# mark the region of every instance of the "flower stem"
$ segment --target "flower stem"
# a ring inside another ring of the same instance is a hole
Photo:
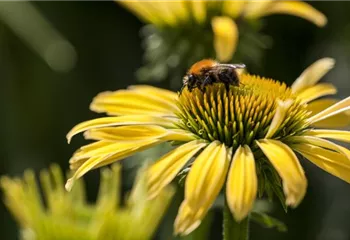
[[[227,205],[226,201],[225,200],[225,205],[223,213],[223,239],[226,240],[248,240],[249,238],[249,216],[239,222],[235,221],[230,210]]]

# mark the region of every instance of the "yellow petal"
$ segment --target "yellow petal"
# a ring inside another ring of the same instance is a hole
[[[264,15],[264,14],[267,10],[267,8],[271,7],[272,3],[273,4],[271,0],[258,1],[254,1],[250,0],[251,1],[246,1],[244,8],[244,17],[249,19],[258,18]]]
[[[229,17],[214,17],[211,22],[214,35],[214,48],[216,53],[216,57],[219,61],[223,62],[227,62],[231,60],[234,53],[236,49],[238,38],[238,29],[236,23]]]
[[[147,22],[148,23],[152,23],[156,25],[162,25],[163,22],[157,10],[158,9],[153,8],[151,3],[144,1],[129,1],[122,0],[118,1],[115,1],[120,4],[126,8],[133,13],[143,21]]]
[[[330,58],[323,58],[319,60],[318,60],[311,65],[306,69],[303,72],[295,81],[292,85],[291,87],[293,93],[297,93],[309,87],[314,85],[329,71],[333,68],[335,63],[334,59]]]
[[[175,11],[173,11],[172,6],[173,8],[172,2],[166,1],[153,1],[155,2],[151,2],[153,8],[158,10],[156,10],[161,17],[163,22],[164,22],[168,25],[173,26],[177,25],[178,21],[178,19]]]
[[[152,95],[157,96],[162,99],[168,102],[173,103],[178,98],[178,94],[172,91],[160,88],[155,87],[148,85],[131,85],[133,86],[129,86],[128,89],[129,90],[136,92],[143,92],[149,95]]]
[[[276,132],[283,122],[286,116],[286,114],[289,108],[293,103],[293,100],[289,99],[285,101],[278,100],[277,105],[278,103],[278,106],[276,110],[276,112],[273,118],[270,126],[265,138],[271,138]]]
[[[341,141],[350,143],[350,131],[333,130],[323,129],[315,129],[311,130],[308,130],[308,131],[304,133],[304,135],[311,136],[319,137],[322,138],[326,138]]]
[[[83,160],[83,163],[79,164],[80,165],[71,178],[66,182],[66,188],[69,192],[75,181],[89,171],[94,168],[110,164],[111,163],[125,158],[133,154],[146,148],[151,147],[161,142],[160,140],[156,139],[147,139],[149,140],[137,141],[121,142],[108,144],[104,147],[99,147],[95,149],[91,149],[80,154],[79,150],[72,158],[74,164],[75,160]]]
[[[134,148],[126,150],[126,151],[111,155],[109,155],[99,163],[95,166],[94,165],[93,169],[108,165],[113,163],[116,161],[122,160],[138,152],[140,152],[153,147],[163,142],[165,142],[164,141],[157,139],[154,139],[146,141],[143,143],[134,144]]]
[[[198,138],[197,136],[190,132],[186,130],[178,129],[170,129],[172,130],[168,130],[166,135],[161,138],[162,140],[169,141],[182,141],[186,142],[194,140]]]
[[[223,1],[222,4],[222,9],[223,15],[227,15],[233,18],[237,18],[238,17],[242,14],[247,3],[247,1]]]
[[[274,1],[263,11],[261,11],[260,17],[263,16],[274,14],[287,14],[292,15],[303,18],[311,22],[320,27],[322,27],[327,23],[327,19],[324,14],[323,14],[317,10],[307,3],[299,1]]]
[[[188,131],[180,129],[176,129],[172,130],[163,128],[163,127],[151,125],[134,125],[130,126],[110,127],[105,128],[91,129],[85,132],[83,136],[87,139],[96,140],[120,141],[140,140],[154,138],[162,139],[168,141],[190,141],[196,139],[196,136],[192,133]]]
[[[177,4],[181,1],[168,2],[170,1],[120,1],[122,5],[128,9],[143,20],[153,24],[162,26],[165,25],[175,26],[178,22],[179,18],[183,17],[183,11],[187,9],[179,9]]]
[[[226,148],[224,144],[220,144],[218,141],[214,141],[207,147],[203,151],[195,160],[186,179],[185,186],[185,198],[187,203],[193,211],[197,211],[201,207],[205,205],[211,205],[219,193],[224,183],[226,176],[229,161],[227,157],[227,153]]]
[[[161,142],[164,142],[164,140],[153,138],[148,139],[115,142],[107,141],[101,141],[92,143],[84,146],[75,152],[69,161],[71,169],[77,169],[89,159],[93,157],[103,157],[103,163],[107,164],[97,164],[94,168],[108,164],[109,159],[117,156],[120,158],[116,160],[124,159],[123,155],[128,156],[134,153],[145,149],[153,146]]]
[[[184,0],[180,0],[176,1],[171,1],[166,4],[168,4],[170,9],[174,14],[175,15],[177,20],[177,24],[186,23],[189,21],[190,14],[190,10],[188,9],[187,2]]]
[[[315,146],[307,144],[297,144],[292,146],[293,149],[301,154],[306,158],[316,165],[322,169],[335,176],[349,183],[350,183],[350,161],[342,154],[329,150]]]
[[[174,225],[174,234],[177,235],[179,234],[183,236],[190,234],[193,231],[200,225],[202,220],[206,214],[208,212],[209,208],[205,206],[196,211],[193,211],[189,206],[186,201],[187,200],[184,200],[181,205],[178,211],[177,217],[176,217]]]
[[[207,8],[206,6],[207,2],[202,0],[197,0],[199,1],[190,1],[191,6],[191,10],[194,17],[199,24],[200,22],[200,24],[205,22],[207,13]]]
[[[265,140],[256,141],[258,145],[268,159],[279,174],[283,182],[283,188],[286,198],[286,204],[295,207],[300,203],[304,196],[306,192],[307,185],[307,181],[305,177],[304,172],[296,156],[292,150],[286,145],[279,141],[273,140],[263,139]]]
[[[201,149],[208,144],[200,140],[196,140],[191,142],[184,144],[171,151],[158,160],[149,168],[148,173],[149,190],[150,198],[152,198],[158,194],[162,189],[172,181],[177,174],[194,155]]]
[[[110,153],[114,154],[116,152],[122,151],[126,149],[132,148],[137,141],[119,142],[118,142],[101,141],[97,143],[93,143],[82,147],[74,153],[69,162],[71,163],[75,163],[81,160],[83,160],[87,159],[91,157],[96,157],[105,156]],[[143,141],[138,141],[141,142]]]
[[[167,116],[175,116],[175,112],[179,110],[176,104],[176,97],[172,98],[172,100],[164,98],[156,93],[161,92],[157,88],[153,94],[151,94],[147,91],[144,91],[128,89],[126,90],[120,90],[112,92],[103,92],[99,94],[95,97],[90,105],[90,109],[93,111],[101,113],[101,112],[105,112],[110,115],[139,115],[146,114],[144,115]],[[170,97],[174,96],[171,93],[169,96]]]
[[[305,143],[316,146],[329,149],[345,155],[350,161],[350,156],[349,152],[350,151],[345,148],[327,140],[318,137],[310,136],[293,136],[288,138],[288,140],[289,140],[296,143]]]
[[[164,128],[159,126],[149,125],[142,126],[138,125],[134,125],[130,126],[110,127],[104,128],[91,129],[85,132],[84,135],[86,139],[97,140],[120,141],[140,140],[154,138],[161,138],[167,134],[168,130]]]
[[[87,145],[82,147],[74,153],[69,162],[71,165],[71,169],[75,169],[72,164],[80,166],[83,163],[88,159],[94,157],[108,157],[116,154],[123,153],[124,155],[124,151],[130,152],[134,149],[154,143],[161,142],[162,140],[151,138],[152,139],[137,140],[133,141],[113,142],[105,141],[101,141]]]
[[[322,128],[341,128],[346,127],[350,125],[350,111],[347,111],[343,112],[323,120],[313,123],[312,126]],[[312,102],[307,105],[307,109],[311,112],[311,116],[315,115],[320,112],[329,107],[337,103],[340,100],[332,99],[321,99]]]
[[[132,125],[157,125],[165,127],[173,127],[176,120],[172,120],[165,118],[150,116],[134,115],[130,115],[130,116],[108,117],[99,118],[87,121],[80,123],[73,128],[67,135],[68,144],[72,137],[77,134],[91,129],[98,128],[115,126]]]
[[[310,124],[314,124],[315,123],[333,116],[346,111],[350,110],[350,97],[349,97],[345,99],[341,101],[340,101],[318,113],[308,119],[308,121]]]
[[[326,83],[321,83],[323,84],[318,84],[302,91],[298,94],[298,98],[301,99],[301,104],[310,102],[311,101],[324,96],[329,95],[336,94],[337,92],[337,90],[334,85]]]
[[[236,220],[239,221],[243,219],[248,215],[252,208],[256,197],[257,191],[257,178],[255,166],[255,162],[253,154],[248,145],[243,146],[245,147],[239,147],[234,155],[228,175],[226,186],[226,194],[228,205]]]

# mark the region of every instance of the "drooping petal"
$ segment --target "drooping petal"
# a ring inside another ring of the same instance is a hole
[[[287,112],[289,108],[293,103],[293,100],[290,99],[285,101],[278,100],[277,105],[278,103],[278,106],[276,110],[276,112],[273,118],[270,126],[265,138],[271,138],[282,124],[286,116]]]
[[[312,126],[322,128],[341,128],[346,127],[350,125],[350,111],[347,111],[339,113],[336,115],[332,116],[320,121],[313,123]],[[307,105],[307,109],[311,112],[311,116],[313,116],[321,112],[325,109],[339,102],[339,100],[325,98],[327,99],[323,99],[317,100],[312,102]]]
[[[174,127],[174,122],[176,122],[176,119],[172,120],[171,119],[152,116],[136,115],[129,115],[131,116],[108,117],[99,118],[83,122],[76,125],[67,135],[68,144],[72,137],[77,134],[91,129],[98,128],[115,126],[138,125],[157,125],[165,127]]]
[[[327,72],[333,68],[335,63],[334,59],[330,58],[323,58],[315,62],[306,69],[303,72],[295,81],[292,85],[291,87],[293,93],[297,93],[307,88],[316,84]]]
[[[141,125],[133,125],[129,126],[111,127],[91,129],[85,132],[83,136],[87,139],[96,140],[121,141],[140,140],[154,138],[161,138],[167,134],[168,130],[162,127],[153,125],[139,126]]]
[[[77,169],[89,159],[93,157],[101,157],[103,160],[108,159],[113,156],[114,158],[116,155],[120,156],[118,160],[124,159],[123,155],[128,156],[144,149],[143,147],[150,147],[165,141],[162,140],[153,138],[154,139],[148,139],[131,141],[117,142],[99,141],[82,147],[74,153],[69,161],[71,169]]]
[[[220,144],[218,141],[214,141],[207,147],[203,151],[196,159],[193,164],[189,173],[186,179],[185,186],[185,198],[187,203],[192,210],[192,211],[196,211],[200,208],[205,205],[211,205],[219,193],[223,185],[225,180],[229,162],[226,148],[224,144]]]
[[[150,95],[155,95],[171,103],[178,98],[178,94],[172,91],[166,89],[154,87],[149,85],[132,85],[128,87],[128,91],[129,90],[137,92],[144,92]]]
[[[154,3],[153,4],[149,2],[143,1],[133,1],[121,0],[116,2],[122,5],[130,11],[132,12],[138,17],[142,20],[148,23],[152,23],[156,25],[162,25],[163,23],[158,11],[153,7]]]
[[[311,101],[324,96],[335,94],[337,93],[337,90],[334,85],[326,83],[321,83],[323,84],[318,84],[302,91],[298,94],[298,98],[301,99],[301,104],[310,102]]]
[[[214,48],[216,53],[216,57],[219,61],[223,62],[227,62],[231,60],[234,53],[236,49],[238,38],[239,33],[238,32],[238,28],[235,22],[229,17],[214,17],[211,22],[214,35]]]
[[[349,97],[345,99],[341,101],[340,101],[318,113],[312,116],[308,119],[308,121],[310,124],[314,124],[315,123],[333,116],[346,111],[350,110],[350,97]]]
[[[163,188],[171,182],[178,173],[193,156],[201,149],[208,144],[200,140],[196,140],[182,145],[171,151],[158,160],[149,168],[148,173],[148,181],[150,198],[152,198],[158,194]]]
[[[252,208],[256,197],[257,191],[257,178],[255,166],[255,162],[253,154],[248,145],[243,146],[245,147],[239,147],[236,151],[232,160],[226,184],[226,194],[228,205],[236,220],[239,221],[243,219],[248,215]]]
[[[103,128],[91,129],[85,132],[83,136],[87,139],[96,140],[121,141],[141,140],[145,139],[156,138],[165,140],[170,141],[190,141],[196,139],[196,136],[192,133],[188,131],[179,129],[174,129],[172,130],[163,128],[163,127],[151,125],[141,125],[143,126],[135,125],[130,126],[110,127]]]
[[[148,85],[132,85],[127,88],[127,89],[132,91],[139,92],[145,92],[150,95],[156,95],[165,100],[171,102],[177,99],[178,98],[178,94],[175,92],[162,88],[155,87]]]
[[[138,88],[130,88],[126,90],[119,90],[112,92],[103,92],[97,95],[93,100],[90,106],[91,111],[100,112],[98,113],[105,112],[110,115],[139,115],[146,114],[144,115],[165,116],[175,116],[175,112],[179,110],[176,104],[176,94],[172,92],[168,93],[161,89],[152,87],[153,92],[150,95],[149,91],[143,87],[143,92],[141,87]],[[166,94],[168,97],[167,99],[162,96]]]
[[[144,150],[162,142],[161,140],[157,139],[147,139],[145,140],[123,142],[119,142],[115,143],[114,142],[106,143],[104,147],[95,145],[95,148],[82,149],[78,150],[76,154],[74,154],[70,161],[72,170],[73,169],[77,168],[72,177],[67,181],[66,185],[66,189],[69,191],[72,187],[75,181],[86,173],[92,169],[112,163],[125,158],[137,152]]]
[[[295,207],[300,203],[304,196],[306,192],[307,185],[307,181],[302,168],[296,156],[292,150],[285,144],[279,141],[265,139],[257,141],[258,145],[268,159],[279,174],[283,182],[283,188],[286,198],[286,204]]]
[[[305,143],[316,146],[332,150],[344,155],[345,156],[350,160],[350,156],[349,152],[350,151],[345,148],[327,140],[318,137],[312,136],[293,136],[288,138],[288,140],[289,140],[296,143]]]
[[[271,7],[273,1],[271,0],[265,0],[263,1],[245,1],[243,16],[248,19],[254,19],[259,18],[264,15],[264,14],[267,10],[267,8]]]
[[[233,18],[236,18],[240,16],[243,12],[247,3],[248,2],[243,0],[241,1],[223,1],[222,4],[222,10],[224,15],[227,15]]]
[[[69,161],[71,165],[72,164],[82,160],[85,161],[89,158],[94,157],[102,157],[129,149],[132,149],[135,145],[136,144],[141,143],[141,144],[145,141],[149,142],[147,138],[143,140],[127,141],[121,142],[99,141],[82,147],[75,152]],[[156,139],[150,139],[153,140],[158,140]]]
[[[307,3],[299,1],[273,1],[269,6],[262,11],[260,13],[260,17],[273,14],[287,14],[292,15],[303,18],[313,23],[319,27],[323,27],[327,22],[327,19],[324,14],[323,14],[317,10]]]
[[[200,225],[202,220],[208,211],[210,209],[206,206],[202,207],[196,211],[193,211],[189,206],[186,201],[187,200],[184,200],[181,205],[178,211],[177,217],[176,217],[174,225],[174,234],[178,235],[179,234],[183,236],[189,234],[193,231]]]
[[[207,15],[207,6],[206,8],[207,2],[203,0],[199,0],[197,1],[190,1],[192,14],[198,23],[200,24],[204,22],[205,22]]]
[[[183,0],[178,0],[180,1],[172,1],[168,2],[169,7],[176,17],[177,21],[178,24],[182,24],[188,22],[190,18],[190,13],[191,15],[190,9],[188,9],[187,1]]]
[[[350,131],[333,130],[323,129],[311,129],[313,130],[308,130],[308,131],[304,133],[304,135],[309,136],[313,136],[322,138],[326,138],[336,140],[350,143]]]
[[[342,154],[329,150],[319,147],[308,144],[296,144],[291,146],[293,149],[301,154],[306,158],[319,167],[329,173],[349,183],[350,183],[350,161]]]
[[[172,130],[168,130],[166,135],[161,138],[162,139],[166,141],[181,141],[186,142],[194,140],[198,138],[197,136],[190,132],[186,130],[178,129],[170,129]]]
[[[178,23],[178,16],[177,16],[175,11],[173,11],[172,7],[174,7],[171,3],[173,2],[165,1],[156,1],[154,2],[150,2],[152,3],[154,8],[160,13],[157,14],[160,14],[163,21],[164,22],[168,25],[172,26],[176,26]],[[178,1],[174,1],[175,4]],[[144,2],[143,0],[142,2]]]
[[[117,1],[119,2],[128,9],[143,20],[153,24],[162,26],[163,25],[168,25],[173,26],[177,24],[177,18],[175,14],[171,9],[169,2],[159,1]]]

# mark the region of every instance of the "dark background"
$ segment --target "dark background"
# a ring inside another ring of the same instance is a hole
[[[53,162],[59,163],[64,169],[68,169],[68,160],[75,149],[84,144],[83,138],[77,137],[69,146],[66,142],[65,135],[76,123],[99,116],[89,111],[88,106],[93,97],[100,91],[120,89],[136,82],[134,73],[142,64],[142,49],[139,31],[143,24],[133,15],[113,2],[36,2],[32,3],[49,22],[73,45],[77,55],[76,67],[67,72],[54,72],[36,52],[3,21],[0,21],[0,175],[19,175],[27,168],[32,168],[37,171],[48,166]],[[336,68],[322,80],[334,83],[339,89],[338,97],[343,98],[350,95],[349,65],[350,61],[350,2],[311,2],[314,6],[328,17],[327,27],[319,28],[304,20],[292,16],[280,15],[264,17],[265,26],[263,32],[273,38],[273,45],[271,49],[266,50],[261,67],[249,67],[251,72],[291,83],[309,64],[322,57],[333,57],[337,60]],[[251,239],[316,239],[323,240],[330,239],[341,240],[350,239],[350,185],[303,161],[309,182],[308,192],[300,207],[285,214],[281,208],[277,207],[272,214],[285,222],[290,230],[286,233],[279,233],[274,230],[267,230],[253,224]],[[16,224],[3,205],[0,203],[0,212],[2,220],[0,225],[1,239],[17,239]],[[97,186],[97,170],[86,175],[89,199],[93,200]],[[169,89],[167,81],[155,84]],[[220,214],[216,214],[215,222],[220,222]],[[212,231],[220,231],[217,227]]]

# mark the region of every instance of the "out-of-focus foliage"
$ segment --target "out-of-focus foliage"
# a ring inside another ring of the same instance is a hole
[[[43,170],[40,175],[41,185],[44,193],[45,201],[45,206],[40,196],[39,187],[36,183],[34,172],[28,169],[24,174],[24,179],[3,177],[0,183],[5,195],[5,203],[20,225],[21,231],[20,237],[24,240],[71,239],[123,239],[127,240],[150,239],[156,230],[173,194],[173,188],[168,188],[161,192],[156,198],[148,200],[145,175],[141,170],[129,197],[124,202],[120,192],[120,166],[116,164],[110,168],[106,168],[101,171],[101,180],[96,205],[89,204],[86,199],[84,185],[81,179],[70,192],[65,191],[63,174],[58,166],[54,165],[48,170]]]
[[[64,38],[30,2],[24,1],[20,2],[0,2],[0,19],[15,33],[47,63],[52,70],[60,72],[66,72],[71,70],[75,66],[76,60],[76,53],[74,48],[71,43]]]
[[[272,46],[272,39],[267,35],[261,32],[265,25],[261,18],[273,14],[290,14],[306,19],[320,27],[324,26],[328,20],[323,14],[308,4],[300,1],[173,1],[116,1],[132,12],[142,20],[149,24],[142,29],[143,44],[145,51],[144,57],[145,65],[137,71],[137,78],[142,81],[158,81],[169,79],[175,87],[179,87],[179,81],[186,70],[195,62],[204,58],[212,58],[224,62],[245,62],[248,66],[255,65],[260,66],[264,51]]]

